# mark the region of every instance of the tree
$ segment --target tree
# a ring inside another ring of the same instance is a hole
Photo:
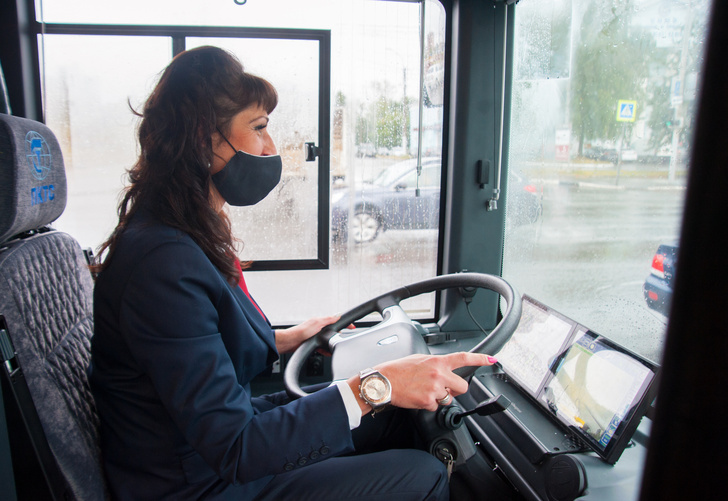
[[[404,146],[402,137],[406,137],[409,128],[407,125],[408,121],[405,116],[405,111],[401,101],[396,101],[388,99],[383,94],[376,102],[374,106],[374,111],[377,137],[376,142],[377,147],[383,147],[389,149],[399,146]]]
[[[645,104],[645,84],[649,68],[643,57],[635,56],[651,49],[654,43],[651,35],[631,25],[633,7],[631,1],[615,2],[614,7],[597,0],[586,8],[580,29],[579,41],[574,53],[574,60],[571,83],[571,101],[570,106],[572,129],[579,141],[578,155],[582,156],[585,139],[616,139],[620,134],[622,125],[616,121],[617,103],[621,99],[638,101],[637,113],[640,113],[640,103]]]
[[[674,115],[674,110],[670,106],[670,83],[668,82],[661,85],[654,85],[651,90],[651,94],[648,102],[651,109],[650,117],[647,124],[651,131],[649,146],[655,153],[663,146],[669,143],[671,132],[670,130],[673,125]]]
[[[653,53],[654,66],[659,69],[650,81],[648,102],[651,112],[647,124],[650,129],[650,146],[654,153],[671,142],[674,130],[680,134],[680,142],[686,145],[690,141],[691,121],[694,113],[697,76],[703,64],[702,42],[706,37],[706,16],[697,16],[697,12],[706,12],[710,9],[707,0],[690,0],[685,6],[686,10],[682,13],[683,21],[679,38],[674,38],[656,49]],[[682,105],[677,107],[673,102],[672,87],[675,79],[682,80],[680,84],[682,88],[677,97],[681,97]]]
[[[408,103],[404,103],[400,100],[389,99],[384,88],[376,100],[371,102],[367,110],[362,107],[355,121],[355,138],[356,144],[370,143],[379,148],[385,148],[389,149],[400,146],[407,146],[410,140],[410,120]]]

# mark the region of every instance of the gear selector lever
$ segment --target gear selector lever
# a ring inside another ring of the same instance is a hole
[[[463,418],[469,415],[476,414],[482,416],[486,416],[503,411],[509,407],[511,403],[509,399],[503,395],[498,395],[488,400],[482,402],[472,409],[464,412],[457,406],[453,406],[443,409],[441,416],[441,425],[449,429],[455,429],[461,426]]]

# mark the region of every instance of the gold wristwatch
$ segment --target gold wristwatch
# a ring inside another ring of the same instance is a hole
[[[369,405],[370,405],[375,413],[385,409],[391,402],[391,385],[388,379],[379,372],[370,368],[360,372],[360,383],[359,388],[361,398]]]

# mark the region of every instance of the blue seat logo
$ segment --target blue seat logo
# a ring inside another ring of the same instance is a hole
[[[51,170],[52,166],[52,156],[49,145],[42,135],[34,131],[29,131],[26,135],[25,139],[26,145],[26,156],[31,173],[36,179],[41,180],[45,179]]]

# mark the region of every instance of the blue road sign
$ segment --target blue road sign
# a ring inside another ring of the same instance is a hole
[[[618,102],[617,115],[616,120],[619,122],[634,122],[636,118],[636,108],[637,102],[632,100],[619,100]]]

